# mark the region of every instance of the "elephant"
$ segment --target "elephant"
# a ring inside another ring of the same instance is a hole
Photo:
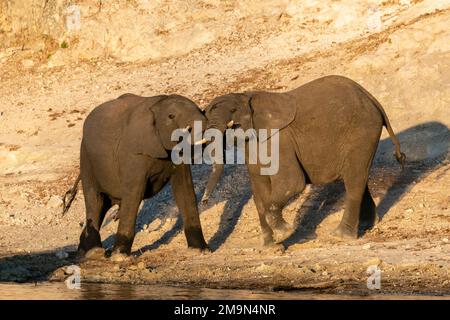
[[[344,76],[330,75],[309,82],[293,90],[283,93],[260,91],[227,94],[214,98],[210,104],[206,106],[207,128],[214,128],[223,132],[229,128],[256,129],[278,129],[279,141],[279,171],[271,175],[261,175],[262,162],[249,163],[247,150],[246,163],[249,174],[254,200],[258,213],[262,236],[263,246],[277,246],[289,237],[293,231],[292,226],[285,221],[281,211],[291,198],[302,192],[307,184],[323,184],[342,179],[346,189],[345,208],[343,216],[333,235],[342,239],[356,239],[361,228],[365,230],[375,225],[378,219],[376,208],[368,187],[369,172],[378,144],[383,126],[386,128],[395,147],[395,157],[403,167],[406,157],[401,151],[399,142],[393,131],[388,118],[382,106],[369,92],[356,82]],[[206,202],[223,170],[223,164],[215,164],[202,200]],[[269,136],[266,142],[269,143],[274,138]]]
[[[178,142],[171,140],[171,134],[176,129],[182,129],[188,134],[192,134],[193,121],[200,121],[205,128],[206,119],[196,104],[190,100],[180,95],[164,95],[145,97],[125,93],[116,99],[104,103],[95,108],[87,117],[84,123],[80,154],[80,174],[73,188],[66,193],[64,211],[67,211],[76,194],[77,187],[80,180],[83,188],[86,211],[86,222],[80,236],[78,251],[79,256],[97,258],[104,255],[99,231],[106,213],[115,204],[119,205],[118,217],[119,223],[113,250],[113,256],[122,257],[130,254],[135,234],[136,218],[141,200],[150,198],[156,194],[170,181],[175,201],[183,217],[185,234],[188,247],[203,250],[208,249],[202,231],[189,163],[174,164],[171,160],[170,152]]]

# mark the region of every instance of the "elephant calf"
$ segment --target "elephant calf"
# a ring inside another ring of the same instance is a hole
[[[341,76],[327,76],[308,83],[296,89],[285,93],[259,92],[234,93],[221,96],[214,99],[205,110],[209,128],[219,129],[223,132],[230,126],[240,126],[243,130],[252,129],[279,129],[279,170],[275,175],[261,175],[261,163],[252,164],[246,161],[265,245],[274,245],[273,230],[280,234],[278,242],[285,240],[292,232],[292,228],[283,218],[281,213],[290,198],[302,191],[307,183],[318,184],[328,183],[340,179],[344,182],[346,191],[345,210],[343,217],[334,234],[339,237],[357,238],[358,226],[367,227],[373,225],[377,219],[375,204],[367,186],[369,171],[380,138],[382,127],[385,126],[396,148],[396,158],[403,165],[405,158],[384,110],[378,101],[356,82]],[[204,199],[206,201],[224,166],[216,165],[210,178]]]
[[[176,204],[183,216],[185,236],[189,247],[203,249],[207,248],[200,222],[189,164],[174,165],[170,158],[170,150],[178,143],[170,140],[173,130],[181,128],[190,131],[196,121],[200,121],[205,125],[206,119],[197,106],[187,98],[177,95],[165,95],[150,97],[143,97],[131,94],[125,94],[116,99],[105,103],[95,108],[88,116],[84,123],[80,157],[80,176],[72,190],[67,193],[73,197],[65,208],[66,212],[74,196],[80,177],[83,187],[86,210],[86,223],[80,237],[79,254],[93,257],[104,256],[99,230],[106,213],[115,204],[119,204],[119,224],[113,251],[113,254],[129,254],[135,234],[135,224],[140,202],[157,194],[170,180]]]

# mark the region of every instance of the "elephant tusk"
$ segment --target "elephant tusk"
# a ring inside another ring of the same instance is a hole
[[[195,145],[201,145],[206,143],[207,142],[206,138],[202,138],[204,139],[198,141],[193,144]]]
[[[189,132],[189,131],[192,127],[189,125],[187,125],[183,130],[182,128],[182,132]]]
[[[227,123],[227,127],[230,128],[234,125],[234,120],[231,120],[231,121]]]

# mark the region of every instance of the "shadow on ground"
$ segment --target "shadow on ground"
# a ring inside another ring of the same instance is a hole
[[[369,179],[369,187],[374,197],[381,197],[377,209],[380,220],[386,215],[391,207],[397,203],[410,189],[414,182],[420,181],[436,169],[449,156],[450,140],[450,130],[440,122],[428,122],[410,128],[396,134],[400,142],[402,151],[406,154],[407,162],[403,172],[394,159],[394,147],[389,137],[380,141]],[[294,222],[295,231],[291,237],[284,242],[287,247],[296,243],[317,237],[315,231],[317,227],[327,216],[336,211],[343,202],[345,190],[343,184],[339,182],[322,186],[313,186],[313,191],[307,198],[298,212]]]
[[[71,265],[76,263],[76,255],[74,246],[69,246],[47,251],[24,254],[16,254],[4,257],[0,257],[0,282],[18,282],[39,281],[48,280],[49,278],[55,270],[61,267]],[[66,252],[70,252],[69,256],[65,258],[58,257],[56,254],[63,251]]]

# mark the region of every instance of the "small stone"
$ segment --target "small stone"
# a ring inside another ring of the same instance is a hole
[[[145,263],[144,262],[140,262],[137,264],[137,268],[140,270],[146,269],[145,268]]]
[[[323,271],[322,274],[322,276],[327,276],[328,274],[328,272],[327,271]]]
[[[123,262],[127,260],[128,260],[128,256],[122,253],[119,253],[117,252],[112,254],[110,259],[112,260],[110,261],[117,262]]]
[[[60,259],[65,259],[70,255],[66,252],[61,250],[62,251],[57,251],[55,255]]]
[[[449,242],[449,239],[448,238],[444,238],[443,237],[442,242],[447,243]]]
[[[371,248],[371,244],[369,243],[368,243],[364,245],[363,248],[363,249],[367,250]]]
[[[411,208],[409,208],[404,211],[407,213],[412,213],[415,211]]]

